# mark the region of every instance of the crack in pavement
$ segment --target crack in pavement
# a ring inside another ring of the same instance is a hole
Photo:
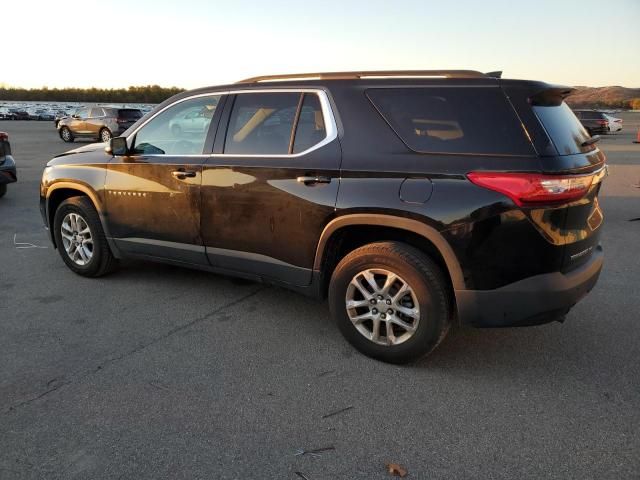
[[[148,342],[115,357],[108,358],[102,362],[96,367],[75,375],[67,381],[62,382],[47,390],[39,394],[10,406],[2,412],[2,416],[12,412],[19,408],[32,403],[60,389],[65,386],[82,380],[125,358],[129,357],[174,335],[204,321],[208,320],[217,314],[227,309],[237,305],[265,290],[270,287],[265,286],[255,290],[252,292],[222,306],[191,321],[173,328],[162,335],[153,339]]]

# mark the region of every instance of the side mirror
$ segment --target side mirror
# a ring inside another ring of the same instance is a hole
[[[105,152],[110,155],[115,156],[123,156],[128,155],[129,151],[126,137],[115,137],[110,140],[109,144],[105,148]]]

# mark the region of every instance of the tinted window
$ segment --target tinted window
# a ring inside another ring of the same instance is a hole
[[[566,155],[578,153],[590,150],[594,147],[581,147],[582,143],[589,138],[588,134],[567,104],[564,102],[558,106],[533,106],[532,108],[543,125],[547,133],[551,139],[560,155]],[[583,112],[583,119],[587,119],[586,115],[593,112]]]
[[[270,154],[288,154],[294,120],[300,98],[300,93],[248,93],[237,95],[230,118],[225,141],[224,153],[231,154],[261,155]]]
[[[104,116],[104,112],[102,108],[93,108],[92,107],[90,116],[95,118],[96,117],[100,117]]]
[[[138,154],[156,154],[179,155],[202,154],[209,126],[219,100],[221,96],[205,96],[191,99],[177,103],[157,115],[139,130],[136,134],[134,142],[134,152]],[[198,122],[192,122],[185,119],[186,113],[195,110],[203,112]],[[120,110],[120,112],[133,111],[138,110]]]
[[[415,151],[424,152],[494,154],[534,154],[533,150],[516,115],[499,88],[462,88],[438,87],[436,88],[410,88],[376,89],[368,90],[367,94],[374,105],[408,147]]]
[[[305,94],[296,129],[293,149],[293,153],[298,153],[304,151],[322,141],[326,136],[326,131],[320,101],[317,94]]]
[[[136,120],[142,117],[142,113],[141,110],[135,109],[118,109],[118,117],[122,119],[131,120]]]

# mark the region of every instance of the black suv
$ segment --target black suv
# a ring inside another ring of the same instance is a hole
[[[609,119],[604,113],[593,110],[573,110],[576,116],[584,127],[587,132],[591,135],[601,134],[605,134],[609,133]]]
[[[322,298],[328,296],[331,313],[345,337],[363,353],[388,362],[407,362],[430,352],[441,342],[453,321],[486,327],[534,325],[560,319],[595,285],[604,259],[599,239],[603,217],[597,198],[606,169],[604,156],[564,102],[571,88],[534,81],[506,80],[473,71],[412,71],[408,72],[350,72],[252,78],[232,85],[199,89],[172,97],[107,145],[88,145],[52,159],[45,169],[41,186],[41,211],[52,238],[68,268],[84,276],[100,276],[112,270],[120,258],[149,259],[267,282]],[[171,128],[191,115],[195,111],[201,126]]]

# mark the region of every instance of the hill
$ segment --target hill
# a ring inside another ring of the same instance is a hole
[[[576,91],[567,98],[567,102],[571,107],[590,108],[629,108],[640,109],[640,88],[630,88],[618,86],[596,87],[590,87],[578,86]]]

